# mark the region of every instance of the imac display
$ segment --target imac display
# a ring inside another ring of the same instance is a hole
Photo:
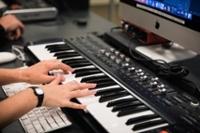
[[[200,53],[200,1],[194,0],[120,0],[120,16],[122,20],[143,28],[160,36],[175,43],[175,48],[169,49],[167,53],[158,53],[170,56],[169,55],[173,56],[165,60],[168,62],[176,60],[177,58],[182,59],[195,56],[197,52]],[[158,47],[154,46],[150,47],[141,47],[137,50],[148,55],[148,51],[151,57],[154,53],[158,58],[160,55],[155,54],[155,52]],[[193,51],[187,51],[184,49],[191,50]],[[179,57],[173,57],[177,55]],[[154,52],[151,51],[154,49]]]

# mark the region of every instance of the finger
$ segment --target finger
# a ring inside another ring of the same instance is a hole
[[[66,73],[75,71],[74,70],[74,69],[67,65],[57,60],[51,60],[53,61],[49,62],[50,63],[49,68],[50,66],[50,70],[56,69],[60,69],[64,71]]]
[[[85,109],[87,107],[85,105],[72,102],[67,102],[65,106],[70,108],[77,109]]]
[[[97,92],[93,91],[90,91],[92,90],[84,89],[86,90],[80,90],[72,91],[70,96],[72,97],[70,98],[75,98],[82,97],[86,96],[93,95]]]
[[[70,84],[70,88],[68,88],[68,89],[72,91],[77,90],[88,89],[97,87],[96,86],[96,84],[92,83],[78,83],[78,82],[74,80],[75,81],[67,82],[69,83],[65,84],[67,88],[68,87]]]
[[[15,35],[15,39],[18,39],[21,35],[21,30],[19,29],[20,28],[16,29],[15,33],[16,31]]]
[[[50,78],[54,78],[54,80],[49,84],[56,85],[57,85],[61,83],[62,81],[62,77],[60,76],[55,76],[57,77],[53,76],[49,76]]]
[[[24,26],[22,22],[17,19],[18,21],[18,29],[19,27],[22,33],[24,30]]]

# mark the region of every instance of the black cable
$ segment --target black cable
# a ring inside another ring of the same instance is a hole
[[[185,66],[183,66],[176,64],[170,64],[165,61],[160,59],[154,60],[151,59],[147,57],[145,57],[140,54],[134,49],[131,46],[131,44],[129,44],[129,53],[133,59],[142,63],[146,65],[147,65],[152,68],[151,70],[155,72],[156,75],[166,78],[170,80],[175,84],[179,84],[179,86],[188,92],[193,96],[200,100],[200,88],[192,81],[186,78],[187,75],[188,77],[189,71]],[[141,36],[134,35],[130,40],[130,42],[134,41],[137,43],[138,43]]]
[[[131,45],[129,45],[129,52],[132,57],[136,60],[140,62],[147,63],[153,65],[154,69],[154,73],[155,71],[158,76],[172,77],[171,76],[182,78],[188,75],[189,74],[189,70],[186,67],[178,65],[179,64],[170,64],[163,60],[159,59],[153,60],[147,57],[146,58],[140,55],[141,54],[136,54],[134,53],[138,53],[135,49],[131,48]],[[142,38],[142,34],[138,36],[136,33],[135,36],[132,37],[130,41],[133,42],[131,41],[136,41],[136,43],[138,43],[140,38]]]

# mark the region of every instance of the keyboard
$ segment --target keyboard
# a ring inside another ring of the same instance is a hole
[[[26,114],[22,116],[19,120],[26,133],[41,133],[54,131],[59,129],[67,127],[71,125],[71,123],[70,121],[62,111],[60,108],[42,107],[37,107],[39,108],[35,108]],[[3,89],[6,95],[9,96],[15,95],[17,93],[27,88],[27,87],[31,85],[27,83],[12,83],[14,84],[10,84],[2,86]]]
[[[111,77],[104,71],[94,64],[87,60],[84,56],[68,45],[66,45],[66,42],[61,40],[61,41],[50,42],[46,43],[41,42],[40,45],[33,45],[28,47],[36,57],[40,60],[57,59],[69,65],[75,69],[75,77],[80,79],[81,82],[89,82],[98,83],[96,88],[97,92],[95,96],[90,96],[76,99],[80,102],[88,106],[86,111],[90,113],[97,120],[101,123],[106,130],[111,133],[125,132],[127,133],[136,132],[140,132],[149,131],[157,129],[161,129],[168,126],[168,122],[161,117],[147,106],[136,96],[131,94],[125,87],[116,82],[116,80]]]
[[[105,132],[114,133],[119,133],[123,132],[130,133],[153,133],[170,132],[168,133],[177,132],[200,132],[200,108],[199,104],[194,104],[195,98],[190,95],[172,87],[170,84],[158,77],[152,72],[117,49],[109,45],[99,38],[93,35],[81,35],[79,36],[72,37],[65,39],[54,39],[44,40],[32,43],[33,45],[27,47],[29,52],[39,60],[39,61],[53,59],[57,59],[71,66],[75,69],[74,73],[76,78],[79,78],[81,82],[90,82],[97,83],[96,91],[97,91],[96,95],[76,99],[80,102],[87,105],[87,109],[84,113],[88,113],[96,120],[91,122],[92,123],[96,122],[101,125]]]
[[[19,2],[21,3],[22,9],[10,10],[8,10],[3,13],[4,15],[11,14],[15,15],[16,17],[22,21],[30,21],[47,20],[51,20],[56,18],[58,13],[57,8],[52,6],[50,6],[42,0],[20,0]]]

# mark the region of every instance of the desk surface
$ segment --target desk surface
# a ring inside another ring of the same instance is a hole
[[[14,43],[24,44],[29,41],[34,41],[42,39],[53,38],[65,38],[71,36],[89,33],[93,32],[99,34],[103,33],[109,30],[110,30],[110,28],[114,26],[113,24],[98,16],[93,13],[89,12],[77,12],[73,14],[65,14],[58,17],[57,20],[53,21],[40,22],[30,23],[25,25],[25,31],[22,40],[16,42]],[[20,124],[19,121],[15,121],[2,130],[2,133],[19,133],[23,132],[23,129]],[[66,132],[70,133],[74,132],[78,133],[82,133],[83,131],[78,125],[74,123],[73,125],[64,129],[55,132],[61,132],[59,133]],[[5,65],[1,65],[1,67],[8,67],[19,66],[20,63],[17,60],[16,62],[7,64]],[[83,26],[78,25],[77,26],[76,21],[80,19],[84,19],[87,21],[87,25]],[[0,97],[4,96],[4,95],[1,89],[0,92]]]

